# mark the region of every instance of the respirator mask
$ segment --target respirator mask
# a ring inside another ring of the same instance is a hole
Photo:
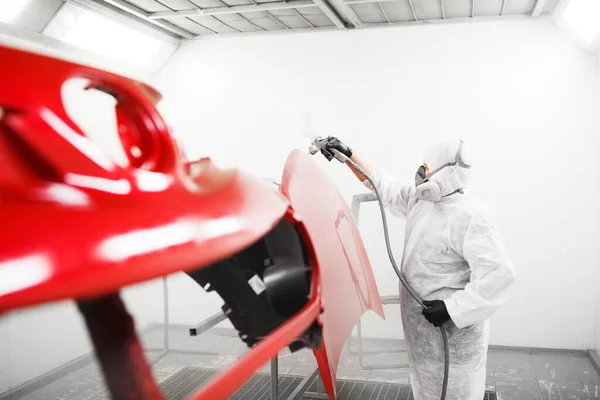
[[[444,164],[433,171],[427,176],[425,167],[422,164],[418,169],[415,175],[415,179],[416,197],[419,199],[433,202],[437,202],[443,198],[456,193],[462,193],[462,185],[456,172],[457,167],[468,169],[472,167],[463,161],[461,156],[463,144],[461,139],[454,161]]]

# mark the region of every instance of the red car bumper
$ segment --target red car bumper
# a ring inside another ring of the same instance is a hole
[[[115,304],[105,298],[124,286],[180,271],[191,271],[233,256],[267,235],[282,219],[296,227],[308,256],[310,267],[310,297],[302,309],[261,340],[235,365],[204,387],[193,399],[223,399],[232,393],[258,369],[317,322],[322,326],[322,345],[315,353],[327,392],[333,400],[336,369],[343,344],[363,312],[370,308],[383,316],[381,302],[366,253],[348,207],[335,187],[307,156],[297,151],[291,154],[286,165],[280,193],[241,172],[219,170],[207,160],[186,164],[180,159],[176,146],[155,106],[161,95],[141,83],[95,69],[0,46],[0,101],[0,158],[3,162],[0,173],[0,218],[3,222],[3,239],[0,243],[0,312],[62,299],[73,299],[84,305],[101,297],[109,308]],[[69,117],[62,104],[61,88],[65,81],[77,77],[88,78],[91,86],[112,94],[119,100],[116,108],[120,135],[130,162],[129,167],[121,167],[102,154]],[[143,398],[160,398],[136,338],[126,329],[118,339],[129,343],[126,355],[140,359],[132,365],[135,385],[145,387]],[[102,329],[91,321],[100,308],[84,306],[88,328]]]

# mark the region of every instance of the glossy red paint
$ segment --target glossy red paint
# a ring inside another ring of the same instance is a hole
[[[283,217],[289,206],[287,200],[267,186],[238,171],[220,171],[206,159],[186,167],[178,158],[176,149],[164,122],[154,105],[158,97],[138,82],[91,68],[0,46],[0,59],[9,61],[0,63],[0,107],[4,110],[0,125],[0,216],[3,238],[0,244],[0,312],[35,304],[69,298],[88,298],[117,290],[126,285],[202,266],[236,253],[264,235]],[[95,87],[101,87],[118,97],[119,123],[141,151],[136,165],[123,169],[98,150],[97,146],[71,121],[62,104],[61,89],[64,82],[73,77],[89,78]]]
[[[378,290],[362,240],[349,208],[334,183],[329,180],[321,169],[303,152],[296,150],[291,153],[286,164],[281,185],[282,193],[289,199],[294,211],[294,216],[305,229],[306,234],[305,241],[312,244],[320,273],[324,311],[320,318],[323,324],[323,347],[315,352],[322,378],[327,392],[331,399],[335,399],[335,384],[338,361],[345,342],[362,314],[370,309],[384,318],[383,308]]]
[[[219,170],[208,159],[185,164],[155,106],[161,95],[145,84],[95,69],[0,46],[0,118],[0,217],[3,239],[0,243],[0,314],[19,308],[64,299],[86,300],[112,296],[124,286],[180,271],[198,268],[235,254],[265,235],[284,217],[297,226],[306,247],[312,267],[311,298],[303,309],[253,348],[237,363],[208,384],[191,399],[199,400],[225,399],[262,366],[309,327],[317,319],[324,327],[324,346],[315,353],[328,394],[333,400],[336,369],[342,347],[352,328],[365,310],[371,309],[383,316],[381,304],[366,253],[348,207],[333,184],[307,156],[298,151],[291,153],[285,168],[281,193],[241,172]],[[105,156],[68,116],[62,104],[61,87],[70,78],[88,78],[90,87],[108,92],[118,99],[116,110],[120,134],[130,165],[123,168]],[[158,398],[155,381],[147,381],[150,374],[136,337],[122,334],[137,371],[132,382],[120,382],[125,386],[144,380],[144,392]]]

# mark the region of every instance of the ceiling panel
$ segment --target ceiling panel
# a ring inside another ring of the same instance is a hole
[[[304,15],[323,15],[322,11],[317,7],[316,6],[314,7],[307,7],[298,9],[299,12]]]
[[[351,6],[355,11],[358,16],[363,23],[376,23],[387,22],[380,8],[377,3],[360,3],[356,4],[352,4]]]
[[[220,6],[231,6],[244,5],[248,5],[257,4],[249,0],[216,0],[219,7]]]
[[[415,10],[416,15],[419,20],[438,19],[442,19],[442,10],[440,0],[412,0],[412,3]],[[468,0],[453,0],[449,2],[446,0],[445,3],[456,3],[459,4],[463,2],[468,2]]]
[[[390,16],[387,9],[386,5],[389,5],[389,2],[379,2],[378,5],[381,12],[382,18],[383,16],[383,21],[381,22],[385,22],[389,23],[392,22],[392,19],[390,19]]]
[[[166,18],[165,20],[172,23],[177,26],[190,32],[197,35],[213,35],[219,33],[191,18]],[[167,10],[184,10],[198,8],[190,0],[154,0],[157,4]]]
[[[203,9],[205,8],[218,7],[222,7],[224,6],[223,2],[222,2],[218,0],[192,0],[192,3],[198,7]]]
[[[154,0],[126,0],[130,3],[149,12],[167,11],[169,9],[156,1]]]
[[[410,4],[406,1],[390,1],[382,3],[388,16],[392,22],[410,21],[414,21],[414,16],[410,7]]]
[[[216,17],[190,17],[190,19],[196,21],[200,24],[213,31],[217,33],[237,33],[237,30],[232,27],[225,25],[221,20]]]
[[[251,32],[271,30],[281,30],[309,28],[332,25],[331,21],[316,6],[298,10],[288,9],[254,12],[248,12],[241,14],[222,14],[211,17],[171,18],[166,20],[194,33],[203,34],[210,34],[211,30],[220,33],[241,31],[242,32]],[[258,4],[264,2],[259,0],[153,0],[170,9],[175,10],[199,8],[206,9],[217,7]],[[146,8],[152,6],[145,3]],[[205,29],[198,24],[205,25]],[[272,0],[266,2],[274,2]]]
[[[253,21],[244,17],[239,14],[224,14],[215,16],[225,24],[239,31],[244,32],[253,32],[264,31],[265,28],[257,24]]]
[[[501,15],[503,3],[503,0],[475,0],[475,16],[479,17],[484,16],[497,16]]]
[[[166,6],[171,9],[177,10],[181,10],[192,9],[197,8],[188,0],[153,0]]]
[[[310,27],[307,22],[292,9],[286,9],[282,10],[274,10],[270,13],[287,26],[293,29],[300,29]],[[312,7],[298,10],[313,26],[324,26],[321,16],[329,21],[329,19],[316,7]]]
[[[320,13],[316,14],[306,15],[306,17],[315,27],[320,28],[333,27],[334,25],[332,21],[324,14],[323,13]]]
[[[336,8],[344,21],[352,21],[352,16],[344,12],[351,8],[361,21],[367,24],[380,24],[409,22],[415,20],[415,15],[418,20],[433,21],[456,18],[468,18],[473,15],[480,18],[500,16],[504,6],[504,15],[530,15],[536,0],[391,0],[379,2],[372,0],[359,0],[362,2]],[[316,5],[312,7],[304,7],[297,9],[274,9],[266,11],[247,12],[235,14],[220,14],[213,16],[201,16],[182,18],[164,17],[164,22],[172,24],[163,28],[169,30],[176,26],[194,35],[207,36],[222,33],[249,33],[267,31],[296,30],[319,28],[328,28],[335,25]],[[234,6],[275,3],[273,7],[289,0],[123,0],[133,5],[149,12],[180,10],[220,8]],[[561,0],[547,0],[542,13],[552,14]],[[332,2],[357,0],[328,0]],[[48,0],[48,3],[62,1],[60,0]],[[77,0],[96,2],[99,0]],[[185,33],[177,33],[185,37]]]
[[[464,18],[472,16],[472,0],[444,0],[444,7],[446,18]],[[496,1],[494,0],[478,0],[479,2],[484,1],[488,2],[491,1]]]
[[[300,19],[302,19],[306,26],[306,27],[313,28],[316,26],[311,22],[310,18],[313,17],[311,16],[322,14],[322,12],[316,7],[312,7],[308,8],[296,9],[293,11],[298,15]]]
[[[244,5],[249,5],[256,4],[256,3],[250,0],[223,0],[223,3],[225,3],[229,6]]]
[[[190,32],[196,34],[212,34],[212,32],[191,19],[187,18],[169,18],[165,20]]]
[[[504,15],[525,14],[531,13],[532,10],[535,4],[535,0],[506,0],[506,3]]]
[[[253,13],[247,13],[241,14],[245,17],[254,23],[262,27],[267,30],[283,30],[287,29],[282,25],[282,23],[277,21],[276,17],[275,17],[270,13],[268,14],[264,12],[259,13],[255,12]]]
[[[261,4],[274,3],[278,3],[284,0],[254,0],[258,3]]]
[[[300,18],[296,16],[276,16],[277,19],[284,24],[290,29],[300,29],[309,27],[305,21]],[[314,22],[310,22],[315,26],[317,26]]]
[[[312,7],[308,8],[304,8],[297,10],[304,18],[316,28],[323,27],[329,27],[334,26],[333,22],[317,7]],[[303,21],[306,27],[308,22]]]

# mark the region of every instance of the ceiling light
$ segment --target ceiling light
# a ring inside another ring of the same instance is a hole
[[[600,34],[600,0],[571,0],[567,6],[562,16],[563,20],[569,27],[585,44],[589,44],[597,38]]]
[[[125,23],[98,13],[78,7],[67,2],[61,11],[44,32],[48,36],[97,53],[110,57],[115,60],[124,61],[134,66],[147,67],[157,63],[162,63],[165,53],[169,54],[174,50],[175,46]]]
[[[13,24],[32,0],[6,0],[4,1],[0,1],[0,22],[8,23],[9,24]]]

